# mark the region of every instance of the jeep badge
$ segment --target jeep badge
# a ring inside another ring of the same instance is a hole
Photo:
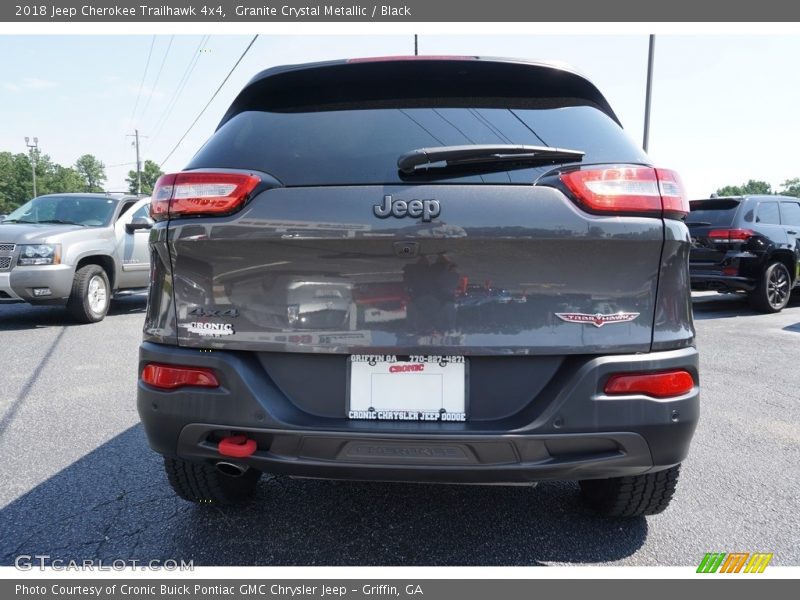
[[[383,201],[382,205],[378,204],[373,206],[373,211],[376,216],[380,218],[387,218],[390,216],[401,218],[408,216],[414,218],[421,218],[423,222],[429,222],[434,218],[438,217],[441,211],[439,202],[433,199],[425,200],[420,200],[416,199],[408,201],[397,199],[393,199],[391,195],[385,195]]]

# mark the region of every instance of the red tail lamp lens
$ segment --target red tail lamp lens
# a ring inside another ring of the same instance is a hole
[[[751,237],[755,236],[755,232],[748,229],[716,229],[711,231],[707,234],[708,238],[713,239],[716,241],[746,241]]]
[[[688,200],[679,177],[675,172],[665,169],[656,169],[649,167],[616,167],[612,168],[575,170],[561,174],[561,179],[577,200],[591,211],[603,213],[630,213],[663,214],[670,217],[682,217],[689,212]]]
[[[664,213],[668,216],[673,216],[681,218],[687,215],[690,211],[689,201],[682,182],[679,175],[674,171],[666,169],[657,168],[656,171],[662,202],[662,206]]]
[[[155,221],[189,215],[208,215],[227,214],[241,207],[249,195],[260,181],[259,177],[250,174],[206,172],[182,172],[160,176],[152,194],[151,207],[151,215]]]

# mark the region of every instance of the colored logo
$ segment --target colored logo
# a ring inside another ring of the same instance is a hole
[[[391,373],[414,372],[420,372],[424,370],[425,366],[424,364],[409,364],[405,365],[394,365],[390,366],[389,371]]]
[[[558,318],[564,321],[574,323],[591,324],[598,328],[609,323],[619,323],[632,321],[641,313],[625,312],[617,312],[619,313],[605,314],[597,313],[593,314],[577,313],[554,313]]]
[[[773,553],[707,553],[702,560],[697,569],[696,573],[763,573],[766,568],[773,557]]]

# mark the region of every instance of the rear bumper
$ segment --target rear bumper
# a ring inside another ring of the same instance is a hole
[[[521,483],[555,479],[588,479],[638,474],[654,470],[647,442],[640,435],[629,433],[538,435],[481,435],[367,434],[339,431],[296,431],[247,429],[249,437],[256,439],[263,450],[244,460],[220,457],[214,444],[206,441],[208,434],[219,428],[196,424],[188,426],[180,433],[178,455],[186,460],[213,462],[222,461],[245,464],[267,472],[303,477],[336,479],[444,483]]]
[[[701,272],[690,274],[691,289],[697,291],[752,291],[756,286],[755,280],[746,277],[732,276]]]
[[[697,353],[693,348],[637,355],[620,355],[582,358],[567,380],[550,382],[559,388],[544,410],[529,415],[524,411],[507,419],[459,423],[439,423],[352,421],[345,418],[346,407],[342,406],[341,418],[320,417],[298,410],[262,371],[258,372],[244,353],[226,352],[207,353],[145,342],[140,349],[140,371],[148,361],[215,368],[223,386],[213,390],[186,388],[165,393],[138,382],[138,409],[150,444],[156,452],[197,462],[238,462],[264,471],[295,476],[346,479],[466,483],[520,483],[554,479],[592,479],[638,474],[670,467],[684,460],[699,416],[699,389],[670,400],[657,400],[643,396],[607,397],[601,390],[610,373],[654,371],[684,367],[697,379]],[[245,459],[228,459],[218,453],[214,439],[239,431],[258,441],[257,453]]]

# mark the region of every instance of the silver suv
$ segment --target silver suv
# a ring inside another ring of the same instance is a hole
[[[64,304],[75,319],[84,323],[98,322],[106,316],[112,295],[119,291],[146,287],[149,282],[149,262],[148,235],[153,223],[149,216],[150,198],[103,194],[56,194],[37,197],[9,214],[0,224],[0,302],[22,301],[34,304]]]

